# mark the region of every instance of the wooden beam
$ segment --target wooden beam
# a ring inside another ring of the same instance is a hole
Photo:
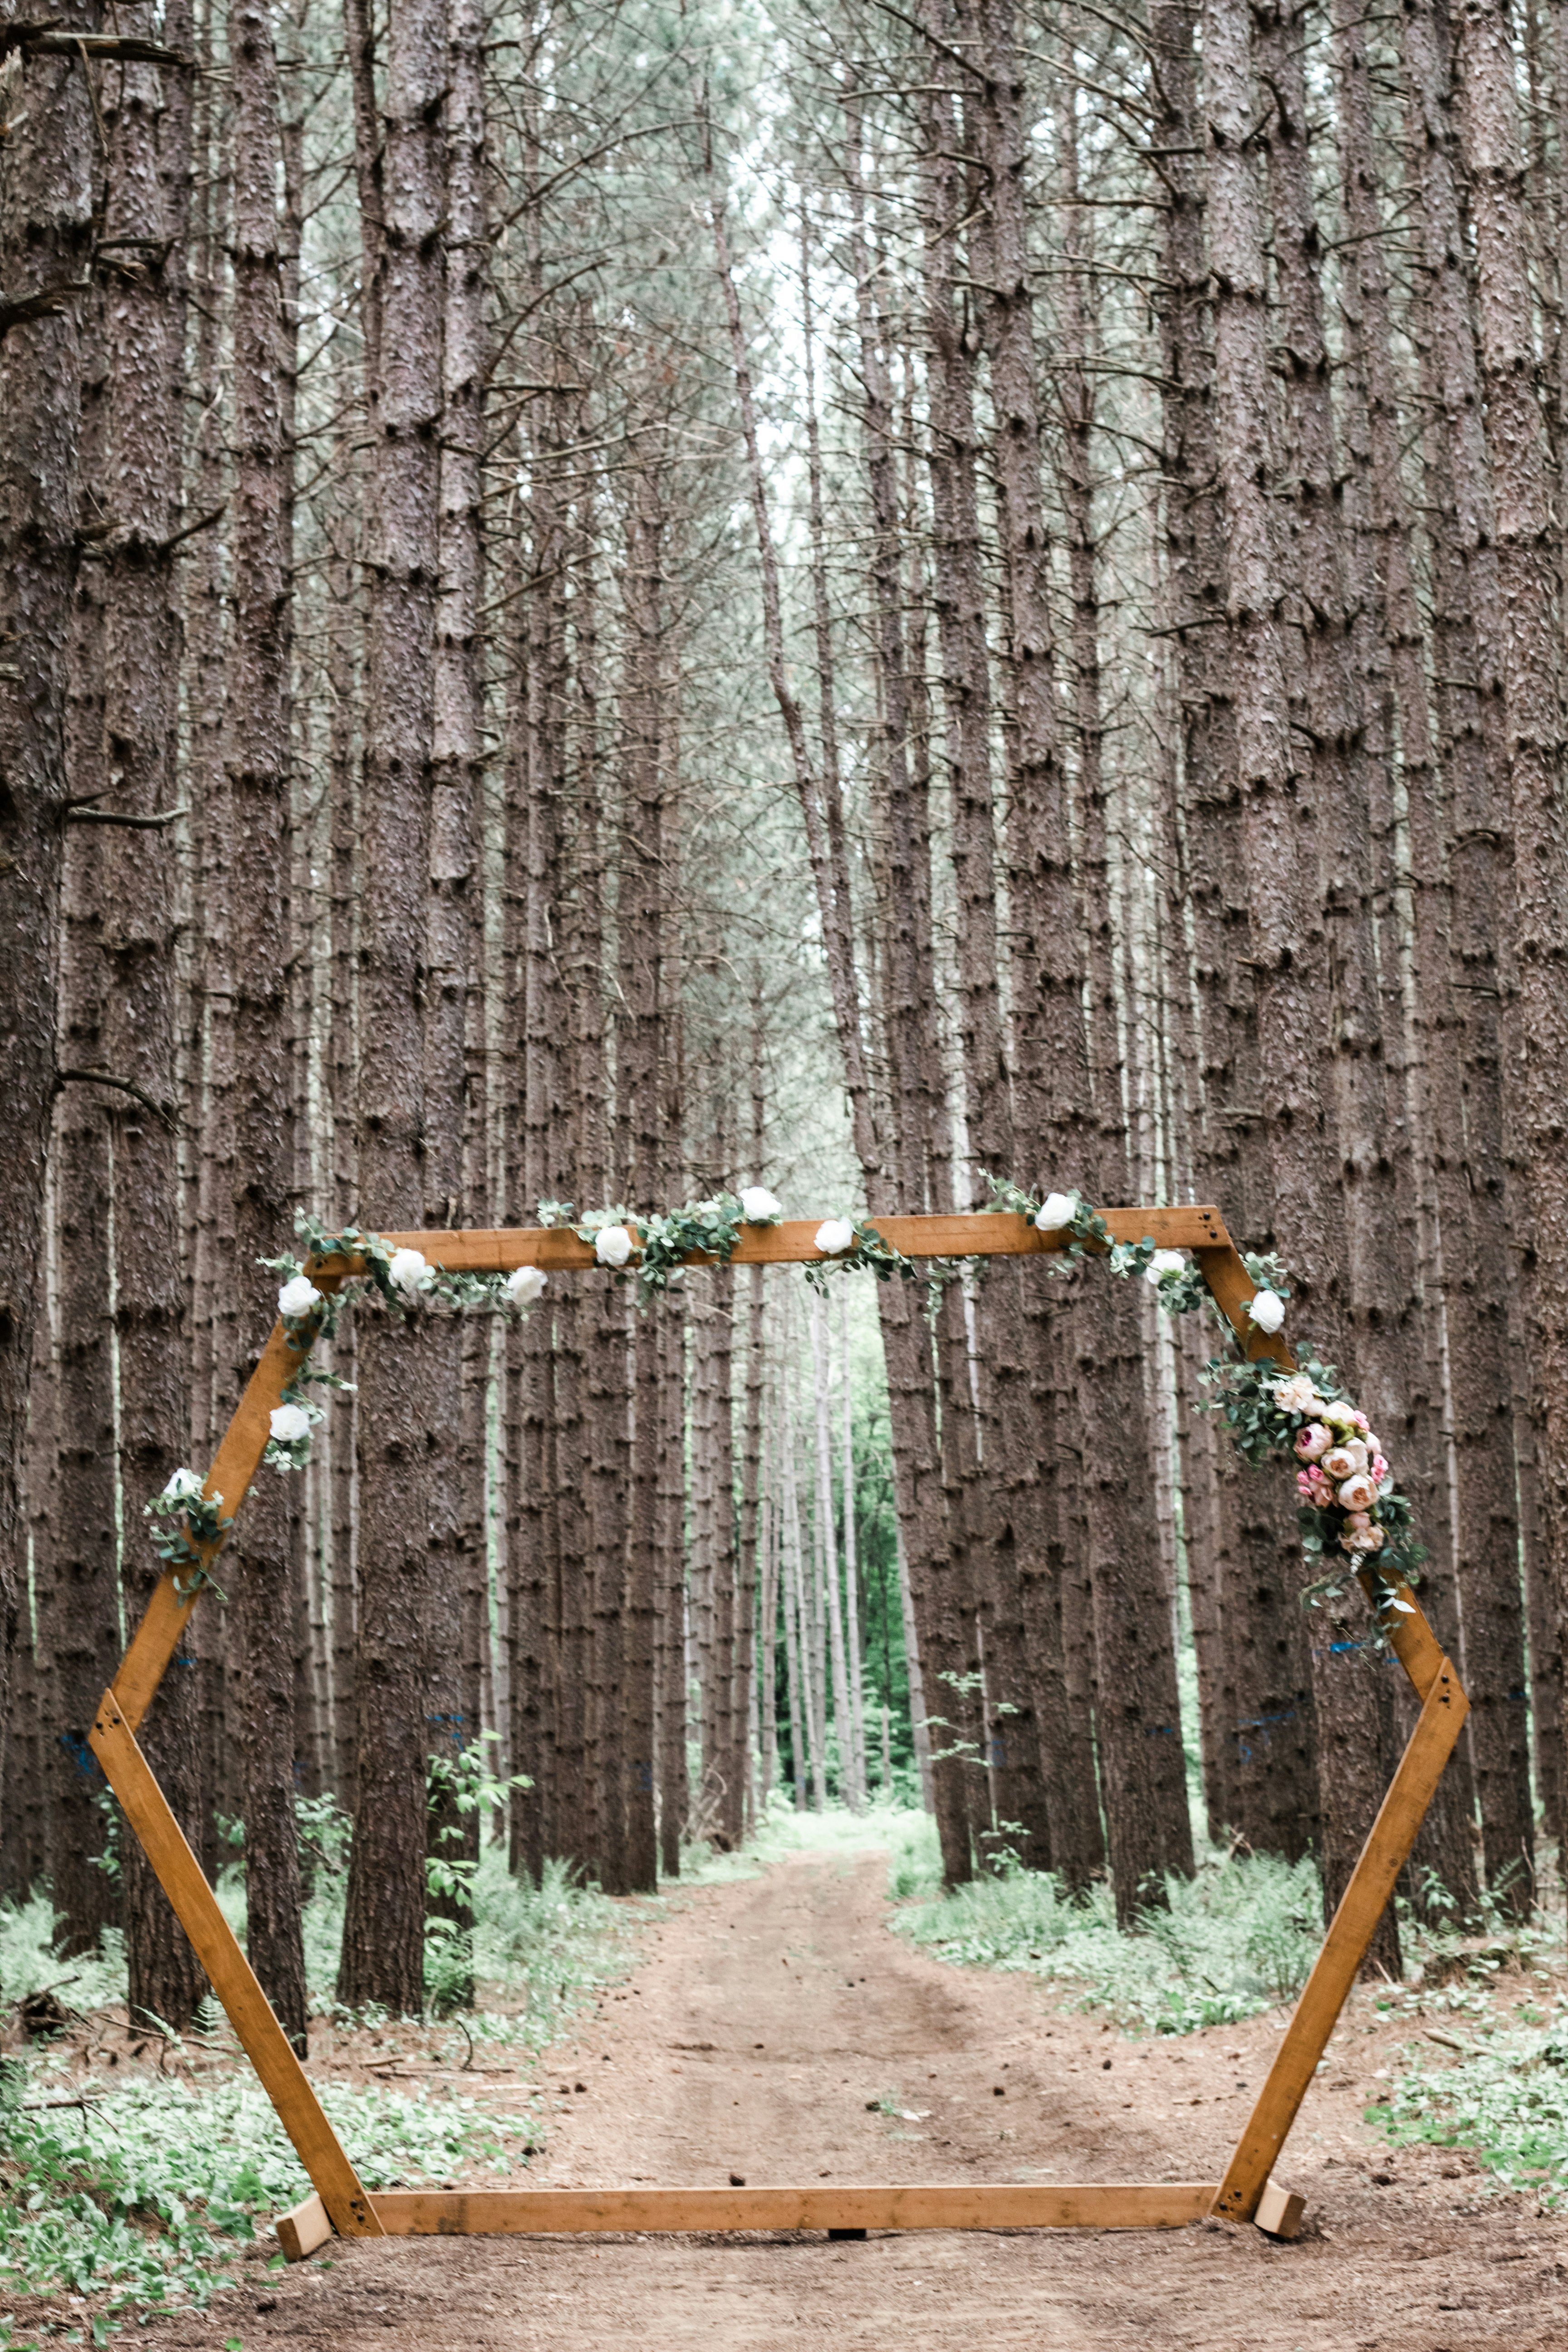
[[[1272,1356],[1286,1372],[1295,1369],[1295,1359],[1282,1334],[1268,1334],[1253,1322],[1246,1310],[1258,1287],[1247,1271],[1238,1251],[1227,1234],[1215,1244],[1194,1244],[1194,1254],[1212,1296],[1230,1324],[1245,1356],[1251,1361]]]
[[[269,1433],[269,1414],[311,1350],[292,1346],[280,1321],[275,1324],[227,1427],[202,1490],[208,1496],[222,1495],[225,1513],[236,1518],[260,1465]],[[195,1571],[188,1568],[164,1570],[111,1685],[120,1708],[132,1732],[139,1727],[200,1595],[201,1584],[190,1582]],[[203,1570],[209,1570],[228,1539],[226,1532],[214,1543],[200,1547]],[[345,1276],[339,1273],[320,1277],[322,1289],[337,1289]]]
[[[593,1250],[567,1229],[514,1229],[389,1233],[383,1237],[392,1248],[416,1247],[432,1263],[452,1271],[508,1272],[530,1264],[549,1271],[588,1270],[595,1265]],[[1060,1236],[1040,1233],[1023,1216],[983,1212],[948,1215],[882,1217],[870,1221],[889,1243],[911,1258],[1054,1254],[1063,1246]],[[1106,1210],[1102,1215],[1113,1240],[1135,1242],[1147,1236],[1163,1246],[1207,1250],[1230,1245],[1223,1220],[1215,1207],[1149,1207]],[[742,1228],[731,1265],[833,1262],[815,1245],[820,1217]],[[320,1279],[316,1267],[339,1278],[362,1268],[361,1259],[325,1258],[310,1262],[311,1279]],[[703,1253],[693,1253],[689,1264],[713,1263]]]
[[[1334,1916],[1254,2110],[1231,2159],[1213,2209],[1230,2220],[1254,2219],[1269,2176],[1342,2008],[1466,1717],[1469,1705],[1451,1665],[1445,1660],[1430,1689],[1416,1725]]]
[[[1207,2214],[1217,2192],[1208,2184],[996,2185],[965,2183],[939,2186],[870,2186],[503,2190],[401,2190],[374,2194],[371,2201],[387,2234],[528,2234],[536,2232],[739,2231],[1182,2227]]]
[[[337,2138],[146,1761],[111,1691],[104,1696],[89,1739],[122,1808],[318,2193],[335,2229],[342,2235],[377,2235],[384,2233],[356,2173]]]
[[[313,2191],[302,2202],[278,2216],[275,2224],[275,2232],[286,2261],[291,2263],[305,2259],[332,2235],[331,2221],[320,2194]]]

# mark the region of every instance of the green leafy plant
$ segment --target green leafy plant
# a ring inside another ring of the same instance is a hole
[[[1529,2189],[1543,2210],[1568,2210],[1568,2005],[1559,1999],[1541,2022],[1499,2021],[1485,2006],[1463,2032],[1428,2030],[1426,2042],[1407,2048],[1383,2099],[1366,2109],[1367,2119],[1395,2146],[1423,2144],[1465,2149],[1498,2189]]]
[[[1132,1934],[1118,1930],[1110,1890],[1101,1884],[1077,1896],[1052,1874],[1007,1865],[965,1886],[913,1904],[895,1915],[895,1929],[950,1962],[1026,1973],[1076,1987],[1082,2007],[1110,2010],[1128,2030],[1178,2033],[1242,2019],[1292,1998],[1304,1981],[1321,1943],[1323,1917],[1318,1879],[1310,1861],[1290,1865],[1272,1856],[1226,1856],[1205,1862],[1192,1881],[1172,1874],[1164,1883],[1164,1901],[1143,1909]]]
[[[279,2210],[306,2194],[310,2184],[263,2090],[247,2073],[197,2087],[156,2074],[85,2088],[79,2105],[34,2105],[13,2096],[0,2111],[0,2275],[16,2291],[93,2295],[106,2313],[151,2311],[183,2303],[203,2305],[227,2278],[224,2266]],[[532,2116],[490,2115],[474,2098],[358,2089],[331,2082],[317,2084],[324,2107],[369,2188],[387,2188],[407,2180],[510,2172],[537,2127]],[[29,2091],[52,2080],[47,2066],[27,2070]]]

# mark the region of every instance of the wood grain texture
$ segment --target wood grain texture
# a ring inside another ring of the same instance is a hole
[[[504,2190],[403,2190],[376,2194],[371,2200],[387,2234],[527,2234],[534,2232],[1052,2228],[1177,2228],[1201,2218],[1211,2210],[1216,2190],[1209,2184],[964,2185]]]
[[[383,2235],[382,2225],[188,1845],[112,1693],[106,1694],[89,1735],[90,1745],[298,2154],[340,2235]]]
[[[331,2221],[320,2194],[314,2190],[306,2200],[277,2217],[275,2230],[280,2249],[288,2262],[295,2263],[306,2258],[332,2234]]]
[[[1430,1689],[1416,1725],[1334,1916],[1255,2108],[1231,2158],[1214,2210],[1234,2220],[1251,2219],[1346,1999],[1469,1708],[1452,1666],[1445,1660]]]

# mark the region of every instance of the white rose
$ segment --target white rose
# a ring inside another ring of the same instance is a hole
[[[1152,1286],[1156,1287],[1185,1272],[1185,1261],[1182,1253],[1174,1250],[1156,1250],[1145,1270],[1145,1278]]]
[[[1371,1477],[1364,1472],[1358,1472],[1344,1480],[1338,1487],[1338,1499],[1342,1508],[1352,1513],[1366,1513],[1376,1498],[1376,1489]]]
[[[1304,1375],[1298,1374],[1276,1384],[1273,1392],[1276,1402],[1281,1410],[1311,1418],[1321,1418],[1322,1406],[1311,1381]]]
[[[782,1206],[771,1192],[763,1186],[752,1186],[743,1190],[740,1197],[743,1216],[747,1223],[768,1224],[782,1216]]]
[[[304,1317],[321,1302],[322,1295],[304,1274],[299,1274],[280,1287],[278,1296],[279,1314],[287,1318],[297,1318]]]
[[[508,1276],[505,1286],[508,1297],[516,1305],[522,1307],[531,1306],[541,1296],[547,1282],[547,1275],[537,1266],[524,1265],[516,1269]]]
[[[1043,1232],[1058,1231],[1068,1225],[1077,1213],[1078,1203],[1073,1195],[1054,1192],[1047,1195],[1034,1220],[1037,1228]]]
[[[181,1467],[172,1474],[163,1491],[163,1497],[177,1502],[188,1501],[201,1496],[204,1482],[199,1475],[188,1467]]]
[[[625,1225],[613,1225],[601,1229],[596,1234],[595,1244],[595,1257],[599,1264],[617,1269],[626,1266],[632,1254],[633,1244],[631,1234]]]
[[[1285,1302],[1272,1291],[1264,1290],[1257,1293],[1249,1302],[1247,1311],[1254,1325],[1266,1333],[1272,1334],[1280,1330],[1285,1316]]]
[[[428,1287],[434,1277],[433,1271],[421,1252],[409,1248],[403,1248],[393,1254],[388,1269],[391,1284],[411,1303],[416,1302],[420,1292]]]
[[[826,1220],[815,1234],[815,1244],[823,1255],[835,1255],[845,1254],[852,1247],[854,1241],[854,1230],[851,1222],[845,1218]]]
[[[271,1438],[284,1444],[291,1444],[307,1435],[310,1426],[310,1415],[299,1404],[284,1403],[274,1408],[271,1412],[269,1425]]]

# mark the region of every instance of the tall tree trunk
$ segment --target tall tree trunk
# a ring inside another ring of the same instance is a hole
[[[1075,1316],[1081,1388],[1083,1480],[1089,1526],[1099,1702],[1096,1717],[1111,1870],[1119,1920],[1127,1927],[1169,1871],[1191,1873],[1193,1854],[1176,1678],[1174,1596],[1153,1513],[1142,1502],[1156,1471],[1148,1417],[1142,1324],[1135,1307],[1095,1269],[1081,1286]],[[1063,493],[1068,529],[1083,934],[1088,941],[1094,1129],[1087,1142],[1085,1181],[1091,1199],[1128,1201],[1134,1192],[1123,1105],[1120,1001],[1110,868],[1100,678],[1098,565],[1092,509],[1092,296],[1086,217],[1078,201],[1076,122],[1069,104],[1058,110],[1068,261],[1064,288]]]
[[[26,57],[20,89],[14,91],[0,196],[0,280],[9,299],[49,295],[34,319],[11,322],[0,344],[0,765],[7,782],[0,814],[0,1137],[12,1199],[0,1247],[0,1293],[10,1304],[0,1331],[0,1774],[24,1545],[19,1486],[37,1302],[49,1124],[56,1089],[57,943],[67,789],[64,714],[79,507],[79,457],[84,366],[81,289],[92,256],[94,131],[87,65],[77,56]],[[97,32],[100,15],[93,0],[77,0],[60,20],[68,31]]]
[[[1484,0],[1465,0],[1456,16],[1461,144],[1468,178],[1475,257],[1476,310],[1496,539],[1500,644],[1513,837],[1511,964],[1515,1000],[1506,1029],[1505,1115],[1510,1180],[1528,1217],[1531,1253],[1526,1270],[1531,1402],[1548,1577],[1556,1593],[1560,1618],[1568,1616],[1568,1157],[1563,1150],[1561,1073],[1568,1045],[1568,835],[1563,808],[1563,720],[1549,453],[1538,394],[1529,264],[1530,219],[1524,189],[1510,11]],[[1483,1812],[1494,1793],[1482,1783]]]
[[[189,199],[190,77],[151,65],[122,65],[105,73],[102,98],[109,157],[108,234],[145,240],[163,258],[120,274],[104,297],[103,330],[109,386],[104,457],[111,533],[104,542],[103,727],[116,809],[148,816],[172,806],[180,642],[173,584],[173,551],[182,467],[178,387],[184,373],[184,257]],[[113,829],[103,861],[104,1066],[162,1108],[117,1108],[111,1115],[115,1202],[115,1318],[119,1379],[121,1482],[132,1508],[160,1489],[185,1456],[190,1420],[190,1378],[181,1246],[181,1190],[174,1111],[178,1030],[174,1000],[176,909],[171,845],[164,831]],[[188,2021],[206,1985],[140,1845],[128,1840],[123,1885],[131,2002],[179,2029]],[[167,1676],[149,1722],[146,1747],[171,1804],[201,1843],[197,1676],[179,1667]],[[127,1614],[138,1619],[160,1566],[144,1540],[127,1546]],[[150,36],[154,24],[150,5],[123,20],[126,29]],[[166,37],[188,36],[189,17],[162,26]]]
[[[478,638],[482,590],[481,472],[484,408],[487,191],[481,14],[476,0],[458,0],[447,18],[446,282],[441,356],[442,402],[437,524],[440,583],[434,660],[429,869],[423,1018],[427,1214],[437,1227],[475,1222],[468,1192],[470,981],[478,940],[478,828],[483,717]],[[468,1423],[468,1325],[452,1316],[437,1322],[422,1341],[437,1404],[438,1439],[430,1465],[432,1608],[428,1624],[427,1741],[432,1756],[456,1757],[470,1747],[479,1732],[469,1671],[479,1569],[480,1472]],[[428,1853],[448,1864],[477,1864],[481,1818],[449,1793],[429,1811]],[[432,1891],[427,1906],[461,1932],[472,1911],[463,1893]]]
[[[1233,0],[1205,0],[1203,23],[1208,140],[1210,250],[1215,285],[1215,441],[1228,542],[1227,615],[1258,1034],[1258,1100],[1271,1196],[1258,1242],[1275,1234],[1300,1284],[1295,1317],[1324,1356],[1342,1358],[1346,1331],[1335,1224],[1323,1216],[1323,1203],[1336,1198],[1339,1169],[1331,1111],[1322,1085],[1322,1007],[1330,1001],[1318,882],[1322,858],[1321,814],[1304,792],[1294,752],[1270,499],[1276,471],[1268,414],[1265,261],[1253,131],[1258,117],[1247,13]],[[1315,1628],[1313,1664],[1325,1903],[1337,1903],[1382,1793],[1376,1694],[1369,1675],[1335,1670],[1356,1654],[1361,1628],[1347,1626],[1329,1641]],[[1392,1963],[1397,1950],[1391,1920],[1384,1920],[1373,1962]]]
[[[361,1217],[376,1229],[420,1228],[426,1222],[422,998],[429,839],[445,262],[442,232],[447,196],[441,101],[447,76],[445,11],[433,0],[414,0],[391,20],[379,306],[383,330],[374,407],[376,435],[367,650],[359,1148]],[[429,1596],[430,1462],[440,1409],[418,1311],[403,1329],[387,1315],[365,1314],[357,1335],[360,1390],[361,1595],[356,1679],[358,1787],[338,1997],[351,2007],[376,2000],[400,2014],[422,2006],[425,1897],[425,1625]]]
[[[257,1262],[287,1247],[294,1191],[287,978],[290,967],[289,886],[289,700],[293,382],[284,323],[277,188],[279,146],[278,77],[269,12],[256,0],[236,0],[227,25],[234,96],[233,338],[236,462],[233,543],[234,639],[228,669],[224,771],[232,830],[234,1264],[229,1277],[239,1292],[233,1392],[237,1395],[274,1321],[274,1303]],[[262,1473],[241,1518],[236,1542],[248,1955],[287,2034],[304,2052],[307,2017],[294,1798],[289,1500],[286,1477]]]

